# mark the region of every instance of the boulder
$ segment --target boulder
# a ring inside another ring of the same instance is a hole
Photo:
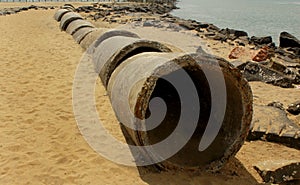
[[[250,43],[251,43],[255,45],[266,45],[272,43],[272,38],[271,36],[261,37],[252,36],[250,39]]]
[[[227,36],[220,33],[217,33],[213,38],[214,40],[225,41],[227,40]]]
[[[223,29],[219,31],[221,33],[225,35],[231,35],[237,37],[248,36],[247,32],[243,31],[237,30],[226,28],[227,29]]]
[[[254,104],[253,108],[254,112],[253,111],[253,116],[249,132],[247,139],[249,141],[262,140],[272,142],[279,143],[286,146],[297,149],[300,149],[300,126],[296,123],[289,119],[285,111],[279,108],[271,106],[259,105]]]
[[[206,28],[208,32],[216,32],[221,31],[219,30],[221,29],[216,26],[212,24],[208,24],[210,25]]]
[[[269,106],[277,108],[281,110],[284,110],[283,104],[281,102],[275,101],[270,103],[266,106]]]
[[[206,23],[202,23],[197,26],[200,28],[208,28],[209,26],[210,25]]]
[[[280,47],[284,48],[289,47],[293,47],[300,48],[300,41],[294,36],[286,32],[282,32],[280,35]]]
[[[260,175],[264,181],[264,182],[269,183],[282,184],[280,183],[289,184],[293,184],[293,182],[298,181],[299,183],[300,177],[300,161],[288,161],[284,160],[278,161],[268,161],[268,160],[254,166],[254,167]]]
[[[237,66],[238,70],[239,68],[244,75],[244,77],[249,81],[259,81],[278,86],[285,88],[293,88],[294,79],[291,78],[282,73],[272,69],[266,66],[253,62],[247,62],[239,66]]]
[[[295,102],[289,105],[287,111],[291,113],[292,114],[296,115],[300,114],[300,101],[296,101],[298,102]]]
[[[189,30],[193,30],[197,28],[198,27],[198,23],[192,21],[186,20],[182,20],[177,23],[180,25],[180,26],[185,28]]]

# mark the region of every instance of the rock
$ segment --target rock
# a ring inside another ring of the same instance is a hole
[[[247,45],[243,42],[239,42],[241,41],[237,42],[238,45],[241,46],[245,46]]]
[[[293,47],[300,48],[300,41],[294,36],[286,32],[282,32],[280,35],[280,47],[284,48],[289,47]]]
[[[204,34],[206,38],[207,37],[214,38],[212,37],[216,35],[216,34],[211,32],[206,33]]]
[[[285,88],[293,88],[293,82],[295,81],[282,73],[272,69],[268,67],[257,63],[251,62],[247,62],[239,66],[237,66],[238,70],[239,68],[244,75],[244,77],[249,81],[260,81],[278,86]]]
[[[280,102],[275,101],[270,103],[266,106],[269,106],[277,108],[281,110],[284,110],[283,104]]]
[[[245,46],[249,44],[249,38],[246,36],[242,36],[244,37],[239,37],[235,42],[240,46]]]
[[[254,112],[252,122],[250,128],[249,135],[248,133],[247,139],[251,141],[256,140],[262,140],[266,141],[279,143],[296,149],[300,149],[300,126],[289,119],[285,111],[271,106],[256,105],[255,104],[253,108]]]
[[[28,7],[23,7],[19,9],[22,11],[27,11],[28,9]]]
[[[172,16],[168,13],[166,13],[160,16],[162,18],[172,18]]]
[[[216,26],[212,24],[208,24],[210,25],[206,28],[208,32],[216,32],[221,31],[219,30],[221,29]]]
[[[270,67],[270,68],[282,73],[292,79],[294,84],[300,84],[300,77],[299,72],[298,72],[296,67],[287,67],[284,65],[277,62],[272,62],[272,63]]]
[[[227,36],[220,33],[217,33],[213,38],[214,40],[225,41],[227,40]]]
[[[145,21],[143,24],[144,27],[153,27],[154,25],[155,24],[151,21]]]
[[[270,49],[266,46],[267,47],[264,47],[258,50],[258,51],[252,59],[252,61],[261,62],[266,60],[270,58],[268,50]]]
[[[208,28],[209,26],[209,24],[205,23],[201,23],[203,24],[199,24],[198,27],[201,28]]]
[[[284,65],[277,62],[272,62],[271,66],[270,67],[275,70],[280,72],[285,73],[283,72],[287,70],[287,67]]]
[[[298,102],[295,102],[289,105],[287,111],[292,114],[295,115],[296,115],[300,114],[300,101],[296,101]]]
[[[197,28],[198,24],[194,22],[190,21],[184,21],[184,20],[177,23],[180,25],[180,26],[185,28],[189,30],[193,30]]]
[[[234,35],[237,37],[248,36],[248,33],[244,31],[236,30],[235,29]]]
[[[228,57],[230,58],[228,59],[237,59],[244,55],[245,53],[245,48],[243,47],[235,47],[231,52]]]
[[[260,37],[252,36],[250,39],[250,43],[254,44],[255,45],[266,45],[272,43],[272,37],[270,36],[264,37]]]
[[[27,8],[30,9],[37,9],[38,7],[34,5],[31,5]]]
[[[300,180],[300,161],[290,161],[283,160],[279,161],[265,161],[254,166],[254,167],[258,172],[264,181],[264,182],[271,183],[277,183],[275,184],[284,183],[290,184],[289,182],[291,181]]]
[[[284,50],[281,48],[276,48],[275,51],[275,53],[280,54],[278,55],[286,56],[288,53]]]
[[[300,57],[300,48],[299,48],[293,47],[295,48],[289,48],[286,50],[294,53],[294,54],[298,56],[299,59]]]
[[[221,33],[225,35],[231,35],[237,38],[240,37],[244,36],[248,36],[247,32],[243,31],[237,30],[226,28],[227,29],[223,29],[219,31]]]

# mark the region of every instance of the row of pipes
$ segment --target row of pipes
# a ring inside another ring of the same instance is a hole
[[[124,30],[97,28],[91,23],[75,12],[74,6],[65,5],[55,13],[54,19],[59,22],[61,30],[71,35],[78,44],[93,56],[91,61],[103,84],[107,91],[111,104],[116,116],[132,142],[137,146],[145,146],[140,148],[140,153],[155,162],[155,166],[161,169],[178,169],[191,170],[198,169],[215,171],[220,169],[225,163],[237,153],[245,141],[250,125],[252,117],[252,93],[247,81],[243,77],[238,69],[223,59],[204,53],[185,53],[178,47],[156,41],[144,39],[132,32]],[[159,145],[164,142],[163,146]]]

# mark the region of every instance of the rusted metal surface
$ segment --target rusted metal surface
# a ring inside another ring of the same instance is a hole
[[[79,19],[77,20],[75,20],[71,22],[68,26],[66,30],[67,33],[73,35],[75,32],[84,27],[88,27],[92,28],[96,27],[91,23],[85,20]]]
[[[180,114],[180,100],[175,98],[171,87],[161,81],[161,77],[168,75],[176,75],[176,70],[179,69],[173,66],[179,66],[186,70],[196,84],[201,106],[200,118],[195,132],[189,142],[177,154],[158,165],[162,168],[171,169],[175,168],[184,169],[202,169],[215,171],[221,168],[240,148],[244,142],[250,126],[252,114],[252,95],[248,82],[241,77],[241,73],[228,63],[219,60],[225,79],[227,91],[227,106],[225,116],[220,133],[208,149],[201,152],[198,149],[199,142],[205,129],[207,118],[210,114],[210,107],[208,106],[210,99],[210,90],[202,70],[205,68],[213,73],[215,72],[215,65],[212,65],[215,59],[205,56],[168,53],[156,53],[145,53],[136,55],[128,59],[118,66],[113,73],[109,81],[107,89],[114,110],[118,119],[121,123],[128,122],[128,120],[138,118],[141,120],[145,120],[149,111],[149,102],[151,98],[158,96],[164,99],[168,109],[165,119],[160,126],[150,131],[136,131],[127,127],[125,128],[136,145],[151,145],[162,140],[170,134],[176,126],[178,120],[176,115]],[[132,118],[123,113],[127,105],[134,114]],[[147,121],[136,121],[136,127],[147,127]],[[124,87],[132,87],[129,96],[125,93]],[[155,154],[149,154],[151,158],[160,158]],[[136,84],[136,79],[140,80]],[[128,100],[128,104],[123,100]],[[193,108],[193,103],[189,105]],[[194,114],[191,110],[190,115]],[[174,97],[169,100],[168,97]]]
[[[62,16],[67,13],[72,11],[65,9],[60,9],[55,13],[54,18],[55,20],[59,22],[60,21],[61,21]]]
[[[121,62],[130,57],[136,54],[146,52],[171,52],[171,49],[164,45],[158,42],[154,41],[144,40],[136,38],[120,36],[117,36],[106,39],[95,48],[95,53],[93,58],[93,62],[95,66],[95,70],[98,72],[103,84],[106,88],[109,78],[114,70]]]
[[[80,29],[72,35],[74,40],[79,44],[84,38],[84,37],[91,32],[96,30],[96,28],[86,27],[84,27]]]
[[[76,13],[72,12],[67,12],[69,13],[66,13],[62,16],[60,24],[60,27],[62,31],[65,31],[70,23],[75,20],[82,19],[84,18],[80,15]]]

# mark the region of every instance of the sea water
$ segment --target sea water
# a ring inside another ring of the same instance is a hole
[[[180,9],[172,11],[172,14],[185,19],[193,19],[202,22],[212,23],[221,28],[229,28],[243,30],[248,32],[249,36],[272,36],[274,42],[278,45],[280,32],[286,31],[300,39],[300,0],[179,0],[177,5]]]

